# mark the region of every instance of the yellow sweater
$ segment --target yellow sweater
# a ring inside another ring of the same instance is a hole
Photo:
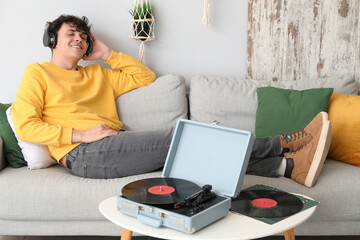
[[[70,71],[59,67],[50,62],[28,64],[16,95],[16,99],[12,105],[12,111],[15,128],[18,137],[23,141],[47,145],[52,156],[58,161],[80,143],[72,143],[72,130],[86,130],[99,124],[107,126],[115,130],[122,128],[123,124],[119,121],[116,108],[115,100],[119,95],[139,87],[147,85],[155,80],[155,74],[144,65],[132,57],[125,54],[112,51],[111,57],[106,61],[113,69],[103,68],[97,64],[90,65],[85,67],[79,66],[77,71]]]

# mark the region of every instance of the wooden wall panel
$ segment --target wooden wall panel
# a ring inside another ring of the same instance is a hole
[[[248,38],[247,77],[258,80],[266,80],[270,79],[274,81],[295,80],[314,78],[336,77],[343,78],[354,78],[360,82],[360,25],[359,21],[360,5],[360,0],[248,0]]]

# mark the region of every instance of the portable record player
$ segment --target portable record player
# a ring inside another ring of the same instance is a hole
[[[190,120],[180,119],[176,126],[161,178],[152,178],[139,180],[128,184],[122,190],[122,195],[117,198],[118,209],[125,214],[135,217],[140,221],[154,227],[162,226],[185,232],[190,234],[227,215],[231,206],[231,198],[236,196],[240,192],[254,140],[252,132],[215,125],[197,122]]]

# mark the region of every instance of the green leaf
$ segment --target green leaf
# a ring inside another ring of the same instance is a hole
[[[144,1],[141,3],[137,3],[139,4],[135,5],[133,10],[129,10],[129,12],[132,16],[134,20],[144,19],[148,19],[152,18],[152,10],[153,10],[151,5],[149,1]]]

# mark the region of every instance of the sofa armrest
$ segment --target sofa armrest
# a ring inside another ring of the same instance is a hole
[[[0,171],[4,169],[6,165],[5,159],[4,155],[3,142],[2,138],[0,136]]]

